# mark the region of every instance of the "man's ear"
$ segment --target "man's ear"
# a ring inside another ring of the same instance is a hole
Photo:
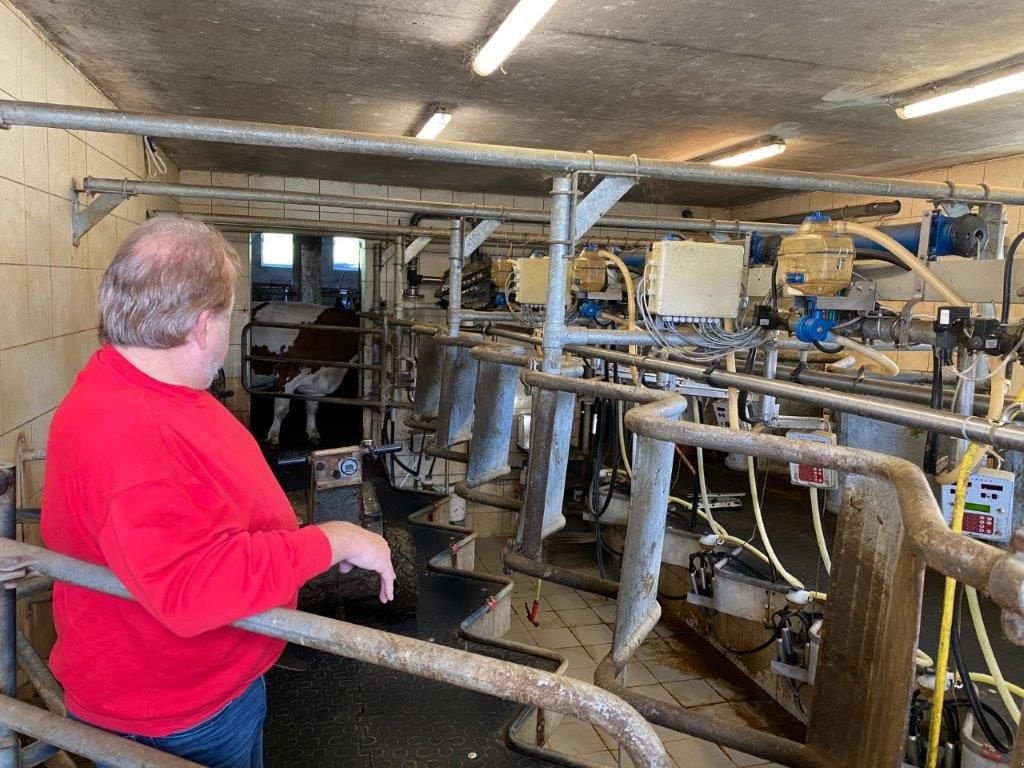
[[[198,316],[195,324],[189,335],[198,348],[205,351],[210,343],[211,337],[213,330],[214,313],[209,310],[204,310]]]

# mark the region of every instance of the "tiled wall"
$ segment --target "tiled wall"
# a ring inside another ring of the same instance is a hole
[[[121,205],[84,238],[79,247],[72,247],[70,193],[72,182],[88,175],[140,178],[145,173],[142,143],[140,138],[52,129],[15,127],[0,132],[0,381],[0,461],[14,461],[18,436],[23,436],[30,447],[44,447],[51,414],[96,345],[95,298],[99,279],[118,241],[144,218],[147,207],[175,207],[175,202],[136,198]],[[24,18],[4,1],[0,0],[0,98],[106,107],[114,105],[58,53]],[[36,464],[23,480],[24,500],[29,504],[38,504],[42,466]],[[178,180],[172,166],[167,179]]]

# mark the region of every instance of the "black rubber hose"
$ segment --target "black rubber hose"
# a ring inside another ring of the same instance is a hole
[[[1009,753],[1009,746],[1005,744],[996,736],[976,690],[970,678],[969,672],[964,661],[960,641],[960,623],[962,610],[963,586],[957,585],[955,597],[951,643],[952,651],[958,673],[963,682],[968,701],[976,721],[989,743],[1003,754]]]
[[[1011,298],[1013,262],[1016,251],[1021,242],[1024,241],[1024,232],[1020,232],[1011,243],[1004,260],[1003,289],[1001,315],[1001,324],[1008,324]]]

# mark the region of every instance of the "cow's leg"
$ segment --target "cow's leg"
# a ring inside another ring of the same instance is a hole
[[[283,420],[288,414],[290,407],[290,401],[286,398],[275,398],[274,403],[274,418],[266,439],[270,447],[276,449],[279,445],[280,432]]]
[[[310,445],[315,446],[319,445],[320,437],[317,429],[316,420],[319,402],[309,399],[306,403],[306,429],[307,439]]]

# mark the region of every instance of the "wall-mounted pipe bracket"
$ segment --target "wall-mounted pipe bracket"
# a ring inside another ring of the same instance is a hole
[[[82,238],[104,218],[132,195],[125,193],[119,193],[107,192],[98,194],[92,202],[84,207],[81,206],[77,190],[72,188],[71,196],[72,224],[72,244],[77,247],[80,243]]]

